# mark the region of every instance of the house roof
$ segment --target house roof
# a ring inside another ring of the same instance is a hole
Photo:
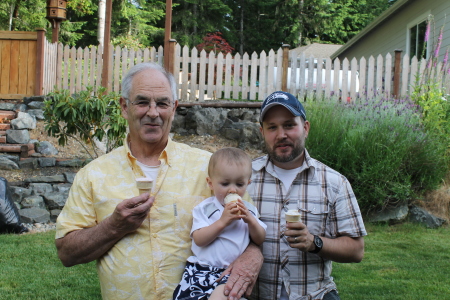
[[[332,60],[338,56],[357,42],[363,37],[368,34],[389,18],[404,6],[414,0],[397,0],[391,7],[385,11],[378,17],[363,29],[345,44],[335,52],[331,56]]]
[[[305,46],[295,48],[290,50],[290,51],[294,51],[294,50],[299,54],[305,53],[306,58],[312,55],[312,56],[317,58],[318,57],[327,58],[329,57],[341,47],[343,45],[328,44],[312,43],[312,44]]]

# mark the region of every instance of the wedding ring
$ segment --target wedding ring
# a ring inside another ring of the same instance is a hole
[[[294,238],[295,243],[299,242],[297,241],[297,237]]]

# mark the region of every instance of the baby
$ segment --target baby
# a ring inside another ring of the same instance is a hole
[[[224,286],[229,276],[225,276],[217,282],[223,271],[238,257],[244,252],[250,241],[258,245],[262,244],[265,238],[265,231],[267,226],[258,219],[258,211],[253,205],[241,199],[245,193],[252,173],[250,157],[242,150],[237,148],[224,148],[214,153],[209,160],[207,183],[216,196],[206,199],[193,209],[193,225],[191,230],[192,246],[192,251],[194,255],[188,258],[181,282],[174,291],[173,298],[178,300],[187,299],[228,299],[224,294]],[[239,200],[224,204],[224,199],[231,194],[238,194]]]

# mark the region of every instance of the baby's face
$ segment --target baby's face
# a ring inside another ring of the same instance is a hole
[[[251,167],[247,164],[243,165],[239,164],[230,164],[222,162],[219,162],[215,167],[211,176],[207,178],[208,186],[213,190],[216,197],[222,205],[224,204],[223,200],[227,195],[231,193],[235,193],[242,197],[245,193],[247,187],[250,182],[251,171]]]

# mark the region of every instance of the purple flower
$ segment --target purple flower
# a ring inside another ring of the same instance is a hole
[[[424,41],[427,42],[428,42],[429,38],[430,31],[431,25],[431,20],[428,20],[427,25],[426,31],[425,33],[425,37]]]
[[[438,53],[439,53],[442,41],[443,35],[443,29],[445,28],[441,27],[440,32],[438,39],[437,45],[435,51],[434,56],[437,57],[438,57]]]
[[[445,65],[447,63],[449,54],[449,49],[447,48],[444,58],[443,63]]]

